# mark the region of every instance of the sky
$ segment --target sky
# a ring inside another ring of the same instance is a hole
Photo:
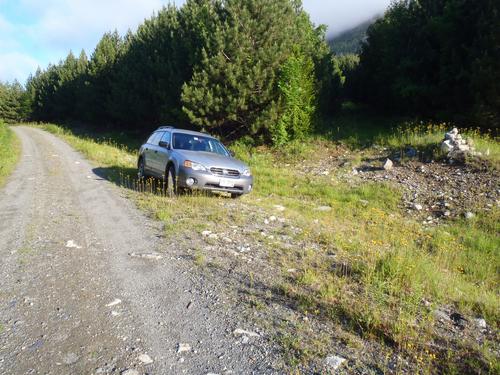
[[[0,81],[12,81],[16,79],[24,84],[29,74],[35,72],[38,67],[44,68],[50,63],[57,63],[67,55],[71,49],[77,55],[84,48],[89,57],[96,44],[105,32],[117,29],[123,35],[129,29],[135,30],[142,21],[170,2],[182,5],[185,0],[0,0]],[[354,26],[383,11],[390,4],[391,0],[303,0],[304,9],[310,13],[312,21],[316,24],[327,24],[328,34],[333,35]]]

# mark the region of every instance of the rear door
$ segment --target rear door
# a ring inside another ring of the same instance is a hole
[[[152,148],[153,143],[156,136],[157,136],[157,132],[153,132],[150,136],[146,142],[143,147],[143,154],[145,166],[145,170],[152,171],[153,167],[153,160],[152,153],[153,155],[154,151]]]
[[[157,166],[157,168],[160,174],[165,174],[166,170],[166,166],[168,162],[170,155],[170,150],[164,147],[162,147],[158,146],[158,151],[155,155],[155,162]],[[169,146],[171,143],[171,135],[170,131],[165,131],[161,139],[161,141],[168,142]]]
[[[158,151],[159,147],[158,144],[163,135],[164,131],[157,131],[149,138],[146,147],[145,151],[146,163],[149,171],[156,175],[159,175],[157,163],[158,155]]]

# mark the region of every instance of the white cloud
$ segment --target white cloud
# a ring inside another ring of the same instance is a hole
[[[99,40],[105,32],[112,31],[116,29],[123,35],[129,29],[134,30],[144,19],[152,16],[154,12],[159,10],[169,0],[48,0],[44,1],[34,0],[18,0],[17,10],[23,14],[23,19],[17,20],[15,24],[10,23],[0,12],[0,53],[2,57],[0,61],[0,80],[11,80],[16,78],[22,82],[39,66],[45,67],[50,63],[56,63],[67,55],[68,51],[72,50],[77,54],[84,48],[89,56]],[[20,59],[18,65],[13,60],[16,56]]]
[[[163,0],[75,0],[71,1],[63,0],[50,0],[42,2],[35,0],[22,0],[22,4],[37,16],[37,21],[29,26],[31,37],[40,43],[41,47],[67,50],[72,49],[77,51],[83,48],[91,51],[104,32],[117,30],[123,35],[129,28],[135,29],[145,18],[149,18],[153,13],[161,8],[163,4]]]
[[[391,2],[391,0],[346,0],[342,1],[338,0],[303,0],[304,9],[310,13],[312,21],[317,24],[324,24],[328,25],[328,35],[337,34],[351,27],[353,27],[375,15],[384,12]]]
[[[25,84],[24,79],[26,79],[30,72],[35,72],[39,64],[37,60],[26,54],[21,53],[17,52],[12,52],[4,53],[0,52],[0,81],[12,81],[17,78],[21,83]]]
[[[0,14],[0,33],[9,32],[12,30],[13,26],[13,25]]]

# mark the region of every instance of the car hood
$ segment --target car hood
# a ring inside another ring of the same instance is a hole
[[[230,169],[235,169],[242,172],[249,167],[244,163],[236,159],[209,152],[194,151],[186,150],[174,150],[185,159],[183,160],[188,160],[199,163],[203,165],[208,168],[215,167]]]

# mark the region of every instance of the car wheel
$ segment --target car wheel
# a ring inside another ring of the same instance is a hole
[[[177,188],[175,172],[173,165],[168,168],[167,175],[167,179],[166,183],[165,192],[168,197],[172,197],[176,195],[177,193]]]
[[[242,195],[243,194],[235,193],[231,193],[231,198],[233,199],[237,199],[241,197]]]
[[[138,169],[138,179],[144,179],[147,177],[145,173],[145,163],[143,158],[141,158],[139,162]]]

